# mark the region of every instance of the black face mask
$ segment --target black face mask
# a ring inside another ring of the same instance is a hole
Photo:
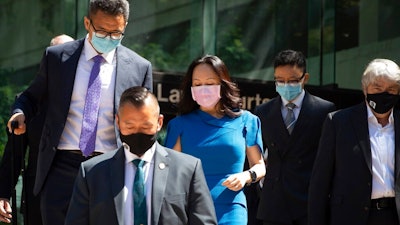
[[[395,106],[399,99],[400,95],[396,95],[390,94],[387,92],[382,92],[384,93],[371,94],[367,94],[366,99],[369,106],[377,113],[382,114],[387,112]]]
[[[124,135],[120,133],[120,137],[121,141],[128,145],[130,148],[130,152],[137,155],[138,156],[142,156],[155,142],[157,138],[157,133],[149,135],[150,134],[136,133],[128,135]]]

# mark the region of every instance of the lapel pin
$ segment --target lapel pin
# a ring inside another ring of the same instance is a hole
[[[166,166],[165,163],[160,163],[158,166],[160,167],[158,168],[162,170],[165,169]]]

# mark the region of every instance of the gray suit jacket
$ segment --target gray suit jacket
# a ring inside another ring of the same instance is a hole
[[[194,225],[217,224],[213,203],[204,175],[200,159],[163,147],[157,143],[154,158],[153,186],[151,197],[152,210],[151,221],[151,225],[161,224],[170,225],[189,224]],[[123,146],[119,149],[114,151],[91,159],[82,163],[75,185],[73,194],[66,219],[66,225],[124,225],[123,198],[123,192],[125,172],[125,156]],[[157,166],[164,163],[165,167]]]
[[[84,39],[79,40],[47,48],[42,59],[38,74],[28,88],[20,96],[13,107],[13,112],[24,112],[27,122],[35,115],[38,110],[39,104],[44,103],[48,106],[40,143],[37,170],[37,176],[34,191],[35,194],[39,193],[44,183],[55,155],[59,141],[65,125],[68,115],[78,62],[84,45]],[[140,56],[134,52],[123,46],[119,46],[116,51],[116,77],[114,99],[114,112],[118,108],[119,100],[123,91],[132,86],[143,86],[152,91],[152,71],[150,62]],[[117,137],[119,133],[115,127]]]

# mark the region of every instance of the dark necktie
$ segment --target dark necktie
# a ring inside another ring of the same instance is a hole
[[[134,225],[147,225],[147,218],[146,197],[146,193],[144,179],[143,164],[144,166],[145,161],[138,159],[136,159],[132,161],[136,166],[137,167],[134,180],[133,200],[134,204]]]
[[[293,103],[288,102],[290,103],[286,104],[287,110],[287,114],[284,121],[287,129],[290,135],[293,130],[295,122],[296,121],[295,116],[293,110],[293,109],[297,106]]]
[[[94,62],[91,72],[88,85],[85,101],[84,111],[83,112],[82,127],[80,137],[79,147],[82,152],[84,156],[89,156],[95,150],[95,146],[97,127],[98,115],[100,99],[101,89],[101,82],[99,74],[100,70],[100,66],[103,59],[102,55],[98,55],[93,58]]]

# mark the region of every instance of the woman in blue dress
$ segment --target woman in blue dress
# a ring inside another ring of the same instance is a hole
[[[238,87],[231,80],[225,64],[216,56],[207,55],[192,62],[183,80],[181,98],[178,107],[179,115],[168,123],[165,145],[176,150],[192,155],[201,159],[208,186],[214,202],[219,225],[247,225],[247,216],[246,199],[243,189],[244,185],[256,182],[265,175],[265,167],[262,155],[262,143],[260,123],[259,118],[245,110],[240,109],[242,103]],[[250,166],[248,171],[243,171],[246,155]]]

